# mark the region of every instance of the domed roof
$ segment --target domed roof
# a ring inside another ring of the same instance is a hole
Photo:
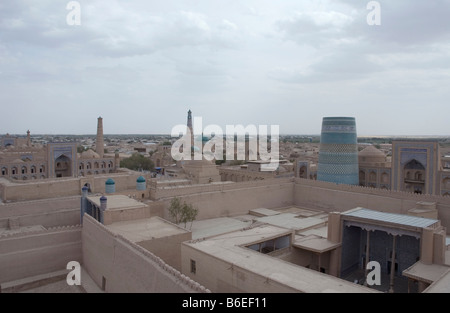
[[[100,158],[100,156],[95,152],[91,149],[88,150],[81,153],[81,158],[85,159],[89,159]]]
[[[371,156],[369,157],[378,156],[376,157],[380,156],[385,157],[385,154],[381,151],[372,145],[369,145],[361,151],[359,152],[359,156]]]
[[[24,161],[20,159],[15,159],[15,161],[14,159],[12,163],[24,163]]]
[[[139,176],[137,179],[137,183],[141,183],[146,182],[145,178],[143,176]]]
[[[106,180],[105,184],[108,185],[115,185],[115,181],[112,179],[110,178]]]

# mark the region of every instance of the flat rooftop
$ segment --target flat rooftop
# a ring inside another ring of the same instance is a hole
[[[278,211],[273,210],[264,208],[257,208],[259,209],[254,209],[249,211],[250,214],[261,217],[266,216],[271,216],[280,214],[280,212]]]
[[[134,220],[117,222],[109,225],[105,225],[108,229],[117,234],[119,234],[133,242],[137,243],[140,242],[150,240],[157,238],[169,237],[170,236],[189,232],[187,230],[158,217],[149,218],[136,220]]]
[[[143,203],[124,195],[106,195],[107,201],[107,210],[120,210],[124,209],[137,208],[146,207],[147,205]],[[88,196],[87,199],[92,203],[98,207],[100,207],[100,200],[101,196]]]
[[[299,248],[317,253],[323,253],[331,250],[341,246],[341,243],[334,243],[330,241],[325,238],[312,234],[307,236],[302,237],[296,236],[296,237],[292,245]]]
[[[405,226],[415,228],[423,228],[432,226],[440,222],[434,219],[425,218],[402,214],[389,213],[383,212],[362,208],[357,208],[352,210],[342,213],[343,216],[350,217],[367,220],[368,221],[381,222],[387,224],[401,226]]]
[[[291,213],[295,214],[300,217],[317,217],[324,214],[324,211],[308,209],[299,207],[289,207],[287,208],[283,208],[277,209],[278,212],[283,213]]]
[[[320,226],[322,227],[315,228],[300,232],[298,232],[298,235],[303,236],[315,235],[319,237],[326,238],[328,237],[328,227],[326,226]]]
[[[278,226],[298,231],[305,230],[322,226],[326,224],[324,220],[319,218],[311,217],[302,218],[298,217],[298,214],[288,213],[280,213],[282,214],[260,217],[256,217],[256,220],[260,222]]]
[[[423,292],[427,293],[450,293],[450,267],[449,270]]]
[[[225,217],[216,218],[198,221],[194,221],[191,228],[192,234],[192,239],[197,239],[202,238],[209,237],[242,229],[247,227],[253,224],[251,220],[235,218]]]
[[[425,264],[419,261],[417,262],[407,269],[403,271],[403,275],[410,278],[417,280],[423,281],[430,284],[438,280],[442,276],[446,273],[450,271],[450,267],[442,265],[434,264]]]
[[[301,292],[316,293],[363,293],[367,292],[371,293],[377,291],[354,283],[293,264],[268,255],[257,252],[243,246],[249,245],[255,242],[267,240],[291,234],[294,231],[271,225],[261,225],[254,228],[232,232],[208,238],[204,240],[185,242],[183,244],[230,263],[249,271],[261,275],[261,273],[270,280],[278,282]]]

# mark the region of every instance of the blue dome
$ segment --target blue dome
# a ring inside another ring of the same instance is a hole
[[[145,178],[142,176],[141,176],[137,178],[137,183],[141,183],[146,182]]]
[[[115,185],[114,179],[113,181],[110,177],[108,180],[106,180],[105,184],[108,185]]]

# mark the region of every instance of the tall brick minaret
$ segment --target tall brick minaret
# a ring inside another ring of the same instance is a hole
[[[99,117],[98,120],[97,130],[96,145],[96,151],[98,155],[102,158],[103,158],[104,153],[104,149],[103,130],[103,126],[102,117]]]
[[[194,136],[193,129],[192,118],[192,114],[191,110],[188,111],[187,124],[187,128],[189,129],[191,137],[191,147],[195,146],[194,145]]]
[[[190,130],[191,134],[193,134],[192,116],[192,113],[190,109],[188,112],[187,122],[187,126]]]
[[[26,144],[29,148],[31,145],[31,143],[30,130],[27,130],[27,144]]]

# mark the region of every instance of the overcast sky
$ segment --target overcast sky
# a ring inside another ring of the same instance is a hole
[[[323,116],[355,116],[358,135],[450,135],[450,0],[381,0],[381,25],[367,25],[368,1],[362,0],[179,0],[79,0],[81,11],[81,25],[68,25],[66,18],[71,11],[66,8],[67,0],[1,0],[0,7],[0,133],[25,134],[28,128],[34,134],[95,134],[98,115],[103,117],[105,134],[137,134],[170,133],[173,126],[186,123],[186,113],[190,108],[195,116],[202,117],[204,126],[215,123],[225,129],[225,125],[279,125],[281,134],[319,134]]]

